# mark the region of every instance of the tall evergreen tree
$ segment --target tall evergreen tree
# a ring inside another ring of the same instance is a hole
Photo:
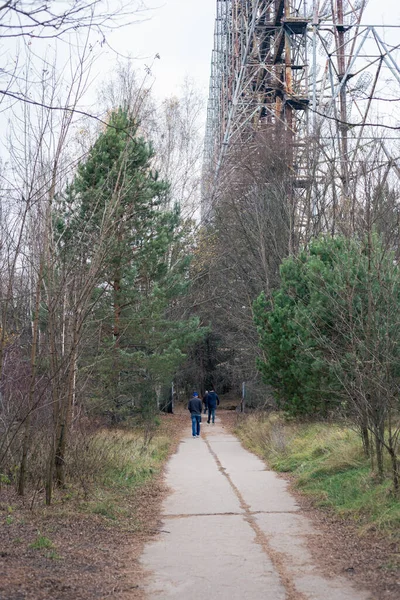
[[[173,304],[180,295],[184,293],[188,284],[187,271],[190,260],[187,243],[178,208],[167,210],[169,203],[169,187],[152,168],[153,151],[150,145],[139,136],[137,123],[121,108],[110,115],[109,126],[100,135],[84,163],[79,166],[77,176],[66,194],[66,204],[73,213],[66,230],[61,228],[71,250],[80,254],[83,261],[89,264],[96,249],[96,239],[106,219],[109,224],[106,257],[98,284],[93,292],[98,301],[86,326],[88,331],[87,339],[96,339],[98,344],[86,343],[84,354],[86,365],[94,364],[93,393],[115,420],[138,408],[146,418],[158,408],[164,387],[169,384],[184,355],[185,348],[203,334],[196,319],[181,321],[173,316]]]

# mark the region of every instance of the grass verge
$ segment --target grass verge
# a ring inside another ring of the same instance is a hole
[[[4,563],[0,570],[0,598],[10,598],[19,595],[29,600],[71,600],[96,600],[101,589],[102,596],[142,600],[144,575],[139,559],[144,545],[157,531],[160,505],[166,491],[162,477],[163,466],[178,442],[183,423],[179,415],[165,415],[160,419],[161,425],[148,445],[144,444],[143,432],[138,429],[102,430],[95,432],[83,432],[71,441],[68,457],[68,486],[64,489],[56,489],[51,507],[44,506],[44,490],[31,486],[25,498],[18,497],[12,482],[3,482],[0,500],[0,546]]]
[[[81,487],[84,491],[85,500],[78,504],[81,511],[101,516],[111,522],[117,524],[127,519],[132,521],[135,512],[132,508],[132,501],[139,491],[158,475],[170,453],[172,438],[161,432],[154,436],[149,445],[144,445],[141,431],[123,430],[112,432],[105,430],[97,433],[91,440],[91,450],[94,456],[101,454],[102,460],[96,472],[92,469],[89,481],[83,482],[81,477]],[[90,465],[94,462],[89,459]]]
[[[308,424],[299,424],[287,423],[280,415],[249,415],[238,426],[236,432],[247,447],[266,460],[274,470],[293,474],[296,486],[315,501],[317,505],[333,509],[338,515],[355,521],[365,529],[372,528],[400,536],[400,500],[393,497],[390,479],[379,483],[371,471],[369,463],[363,453],[360,439],[356,432],[341,425],[316,423]]]

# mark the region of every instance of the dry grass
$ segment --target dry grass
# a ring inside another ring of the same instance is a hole
[[[287,423],[281,415],[270,415],[250,415],[237,427],[237,432],[247,447],[268,461],[269,465],[277,471],[292,473],[298,487],[321,505],[333,508],[337,513],[359,521],[362,527],[375,527],[400,536],[400,501],[390,493],[391,483],[388,470],[388,479],[379,483],[371,471],[368,459],[364,455],[360,438],[355,431],[340,424],[313,423],[303,424]]]

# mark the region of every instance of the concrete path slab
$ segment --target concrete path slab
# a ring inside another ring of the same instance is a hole
[[[178,450],[167,467],[167,483],[172,492],[165,502],[164,507],[164,514],[169,515],[198,514],[229,513],[243,512],[238,499],[225,477],[221,477],[216,463],[207,446],[202,438],[187,437],[183,439]]]
[[[211,430],[209,437],[209,444],[212,450],[218,458],[223,468],[229,473],[231,481],[241,492],[243,498],[251,511],[288,512],[297,511],[299,508],[295,500],[291,495],[286,493],[287,487],[287,482],[278,478],[274,472],[267,470],[265,463],[253,454],[245,451],[238,440],[232,436],[215,436]]]
[[[183,600],[373,600],[367,592],[354,588],[351,582],[343,577],[325,577],[314,563],[307,546],[310,537],[319,535],[288,491],[286,482],[267,468],[263,461],[244,449],[236,437],[229,434],[218,423],[214,426],[202,425],[202,438],[185,437],[167,467],[166,479],[171,492],[163,506],[163,521],[158,537],[146,546],[141,562],[148,575],[144,592],[147,599]]]
[[[180,600],[236,600],[265,598],[265,590],[269,590],[275,600],[285,600],[285,591],[270,559],[255,542],[255,535],[250,525],[239,515],[210,515],[171,519],[166,519],[163,525],[169,533],[162,533],[157,541],[147,547],[142,559],[142,564],[153,572],[147,591],[150,598],[156,598]],[[244,595],[244,577],[246,581],[246,595]]]

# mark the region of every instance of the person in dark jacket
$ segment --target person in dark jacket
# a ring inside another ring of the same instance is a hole
[[[200,428],[202,409],[202,403],[199,397],[197,392],[194,392],[192,397],[188,403],[188,409],[191,413],[192,425],[192,437],[200,437]]]
[[[215,412],[216,408],[220,401],[218,396],[213,388],[211,388],[207,395],[208,417],[207,423],[209,424],[210,423],[210,419],[212,419],[212,424],[216,423],[215,422]]]
[[[206,390],[202,400],[203,400],[204,409],[203,412],[204,415],[207,414],[207,410],[208,406],[207,402],[208,394],[208,390]]]

